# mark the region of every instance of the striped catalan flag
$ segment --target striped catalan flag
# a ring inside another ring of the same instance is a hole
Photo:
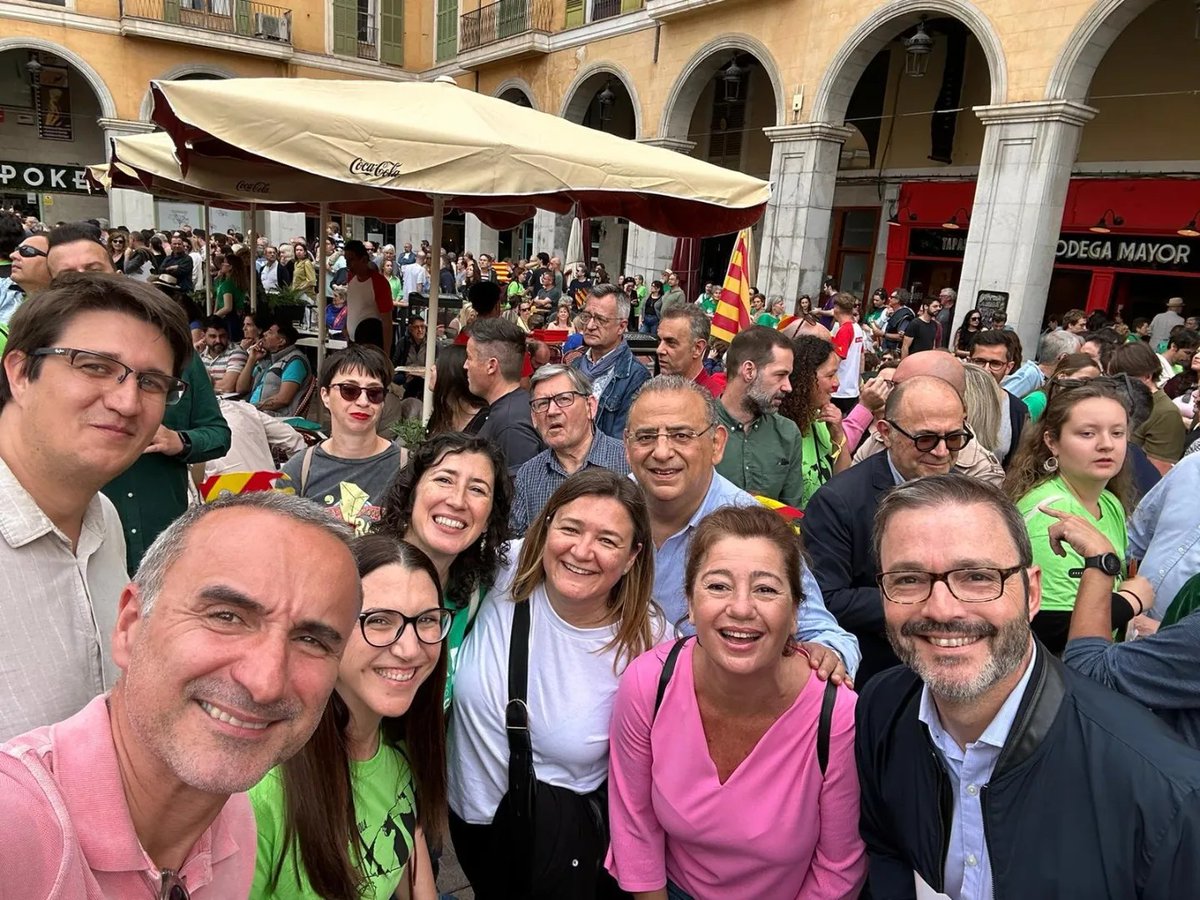
[[[741,329],[750,327],[750,296],[749,257],[750,233],[747,228],[738,233],[712,322],[711,337],[729,343]]]

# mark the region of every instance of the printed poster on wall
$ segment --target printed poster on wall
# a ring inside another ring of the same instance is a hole
[[[47,140],[73,141],[73,133],[70,103],[69,73],[67,68],[43,66],[39,76],[37,99],[37,112],[39,136]]]

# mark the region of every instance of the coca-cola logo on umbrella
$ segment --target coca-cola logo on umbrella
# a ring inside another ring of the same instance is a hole
[[[379,179],[387,179],[397,177],[401,174],[401,163],[392,161],[368,161],[360,157],[354,159],[349,166],[349,172],[353,175],[361,175]]]
[[[238,181],[235,188],[240,192],[246,193],[265,194],[270,193],[270,183],[262,181]]]

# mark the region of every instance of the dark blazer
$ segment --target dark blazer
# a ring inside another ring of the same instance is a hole
[[[1012,434],[1012,438],[1008,452],[1000,464],[1007,469],[1018,448],[1023,430],[1029,419],[1029,411],[1022,400],[1004,389],[1004,396],[1008,403]]]
[[[859,690],[875,674],[899,662],[886,639],[882,598],[875,580],[879,568],[872,549],[872,526],[879,499],[895,485],[886,451],[873,455],[835,476],[815,492],[807,504],[801,524],[806,548],[812,559],[812,571],[820,587],[827,607],[842,627],[856,635],[863,658],[854,681]]]
[[[1170,900],[1195,897],[1200,879],[1200,753],[1184,744],[1147,710],[1068,669],[1039,645],[1031,677],[991,778],[982,790],[982,812],[996,900]],[[906,666],[880,675],[860,697],[856,710],[856,753],[861,789],[860,829],[869,857],[869,891],[873,900],[914,900],[914,870],[935,890],[944,890],[944,868],[954,812],[953,786],[925,725],[918,718],[923,684]]]

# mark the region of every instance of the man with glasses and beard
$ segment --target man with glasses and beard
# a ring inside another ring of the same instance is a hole
[[[726,354],[727,385],[718,403],[718,415],[729,434],[722,459],[716,465],[717,472],[736,485],[752,494],[768,497],[790,506],[803,507],[804,501],[801,432],[795,423],[778,413],[779,406],[792,389],[791,380],[793,353],[791,341],[778,331],[759,325],[737,332]]]
[[[859,698],[855,739],[861,790],[861,831],[870,857],[869,889],[873,897],[915,898],[925,886],[952,898],[1034,897],[1160,900],[1194,895],[1200,863],[1200,754],[1178,741],[1149,711],[1067,669],[1033,638],[1028,622],[1040,606],[1041,582],[1025,525],[1016,507],[994,487],[962,476],[938,475],[896,486],[879,504],[873,538],[888,637],[904,665],[876,677]],[[1081,571],[1080,591],[1112,592],[1114,578],[1090,564]],[[1078,538],[1059,523],[1051,529],[1050,541],[1074,542]]]
[[[625,339],[631,307],[629,300],[615,285],[599,283],[589,291],[584,312],[580,315],[586,352],[572,363],[591,379],[593,396],[597,398],[599,406],[595,427],[612,437],[620,439],[623,434],[632,398],[650,374],[645,365],[635,359]]]
[[[540,366],[532,376],[530,385],[532,422],[548,449],[527,461],[517,472],[510,521],[512,538],[523,536],[557,488],[573,473],[591,467],[605,468],[626,476],[630,470],[622,443],[595,429],[594,422],[598,406],[589,379],[579,370],[567,365],[555,364]]]
[[[884,618],[876,578],[879,568],[871,546],[872,519],[882,497],[897,485],[922,477],[951,471],[959,452],[971,441],[963,401],[951,384],[933,376],[916,376],[898,384],[887,398],[884,415],[877,427],[887,449],[834,476],[810,498],[802,525],[815,576],[829,609],[841,626],[856,635],[863,657],[856,680],[860,685],[898,662],[886,639]]]

